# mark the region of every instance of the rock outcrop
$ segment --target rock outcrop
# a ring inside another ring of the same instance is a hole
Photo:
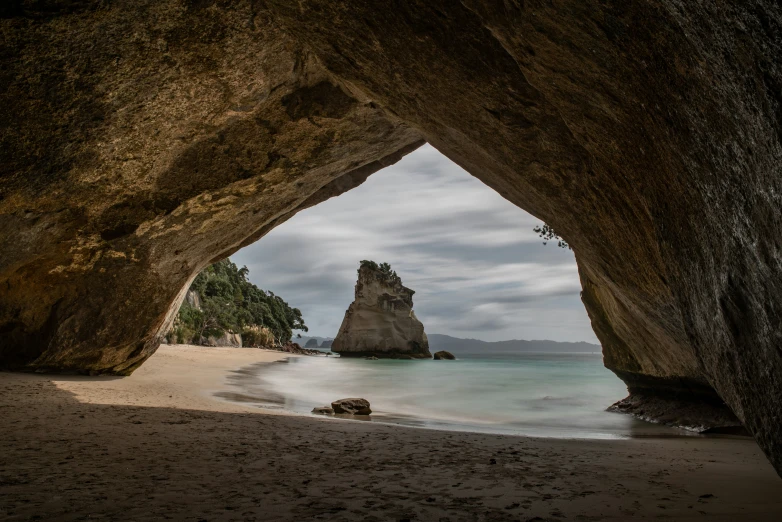
[[[243,346],[241,334],[226,332],[220,337],[210,337],[202,338],[200,344],[204,346],[217,347],[241,347]]]
[[[172,322],[190,282],[202,268],[252,242],[295,213],[361,184],[370,174],[393,163],[423,143],[419,132],[400,122],[368,98],[351,91],[324,69],[312,52],[286,34],[267,11],[254,2],[192,2],[143,0],[120,5],[87,0],[78,2],[38,2],[19,6],[0,18],[3,35],[0,104],[0,235],[5,246],[0,256],[0,366],[7,369],[129,374],[153,353]]]
[[[317,339],[311,338],[306,342],[304,347],[307,348],[318,348],[318,343]]]
[[[456,358],[453,354],[447,351],[442,350],[434,353],[433,358],[435,360],[455,360]]]
[[[421,358],[431,358],[423,324],[414,316],[412,298],[414,291],[404,286],[398,275],[385,272],[362,263],[358,271],[358,278],[355,288],[355,298],[347,310],[339,331],[332,344],[332,350],[344,357]]]
[[[318,350],[303,348],[297,343],[289,341],[285,345],[279,346],[274,346],[266,349],[269,349],[288,353],[302,355],[312,355],[323,356],[324,354],[322,351]]]
[[[778,470],[782,470],[782,224],[782,7],[772,0],[713,2],[563,0],[555,3],[474,0],[395,3],[319,0],[250,2],[150,0],[124,2],[13,2],[1,8],[3,66],[0,76],[0,226],[0,366],[7,369],[128,374],[154,352],[198,270],[257,239],[300,210],[357,186],[371,174],[427,141],[507,199],[550,224],[574,248],[583,289],[582,298],[604,350],[604,363],[626,382],[635,398],[655,400],[685,389],[691,405],[725,403],[754,436]]]
[[[361,398],[345,398],[330,403],[334,413],[339,414],[364,415],[369,415],[372,411],[368,400]]]
[[[640,395],[634,393],[610,406],[606,411],[629,414],[646,421],[672,426],[703,434],[713,433],[736,434],[747,434],[741,423],[720,399],[709,402],[705,397],[700,401],[694,402],[691,397],[683,391],[677,396],[665,396],[644,394]]]
[[[330,349],[332,346],[333,340],[325,340],[323,341],[322,341],[319,347],[322,348]]]
[[[201,310],[202,307],[201,298],[198,292],[193,290],[188,290],[185,296],[185,300],[190,306],[195,308]]]

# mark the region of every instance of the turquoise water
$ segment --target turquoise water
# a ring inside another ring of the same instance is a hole
[[[613,373],[604,368],[600,354],[516,354],[510,355],[474,357],[451,361],[370,360],[332,357],[296,357],[283,362],[257,366],[236,375],[233,384],[241,388],[224,397],[254,403],[266,408],[279,408],[307,415],[313,407],[327,405],[340,398],[361,397],[370,401],[373,412],[370,420],[433,428],[571,438],[623,438],[637,436],[660,436],[681,434],[676,430],[643,422],[628,416],[604,411],[608,406],[627,395],[626,387]]]

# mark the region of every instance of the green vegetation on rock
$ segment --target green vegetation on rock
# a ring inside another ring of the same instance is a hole
[[[247,280],[249,271],[246,266],[239,269],[231,260],[227,259],[210,265],[197,275],[188,291],[197,294],[201,306],[195,306],[187,301],[182,304],[168,338],[170,342],[199,344],[206,337],[219,337],[228,331],[242,334],[244,346],[268,346],[272,344],[283,344],[291,339],[292,330],[308,331],[299,309],[290,307],[282,298],[259,288]]]
[[[544,239],[543,244],[546,245],[550,241],[556,240],[558,247],[571,249],[570,245],[563,239],[562,239],[552,227],[545,223],[541,226],[534,227],[533,231],[539,234],[540,237]]]
[[[392,270],[390,264],[384,262],[379,264],[374,261],[368,260],[361,260],[360,263],[359,272],[361,267],[367,267],[380,272],[390,277],[398,277],[395,271]]]

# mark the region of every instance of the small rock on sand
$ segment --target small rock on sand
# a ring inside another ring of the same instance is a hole
[[[341,414],[363,415],[367,415],[371,414],[370,404],[366,399],[360,398],[346,398],[335,401],[331,403],[334,413]]]
[[[312,413],[325,415],[334,414],[334,409],[328,406],[323,406],[321,407],[317,407],[313,408]]]

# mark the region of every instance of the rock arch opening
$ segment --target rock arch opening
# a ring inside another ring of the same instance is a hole
[[[389,262],[404,284],[415,292],[413,310],[425,329],[428,343],[427,359],[440,350],[452,351],[462,362],[455,365],[376,364],[348,359],[337,365],[328,359],[298,360],[233,383],[243,391],[238,395],[283,397],[286,409],[306,414],[333,395],[367,397],[384,416],[406,423],[485,430],[489,418],[494,431],[549,436],[610,437],[656,432],[652,426],[604,410],[628,394],[621,381],[601,365],[600,348],[580,298],[581,288],[573,252],[550,244],[545,247],[533,229],[540,221],[507,201],[426,144],[393,165],[372,175],[361,186],[298,214],[266,235],[262,240],[231,255],[232,263],[249,268],[250,280],[301,309],[309,331],[292,340],[309,349],[333,339],[332,351],[355,358],[398,358],[405,334],[415,336],[403,318],[391,320],[396,288],[377,289],[372,278],[356,281],[356,269],[361,259]],[[413,350],[401,352],[401,358],[418,357]],[[353,340],[339,346],[335,337],[345,343],[344,330]],[[361,311],[353,310],[361,293]]]
[[[179,292],[201,267],[252,242],[295,213],[349,189],[426,141],[509,200],[555,227],[576,250],[585,303],[608,364],[641,394],[726,402],[753,435],[779,471],[782,467],[782,331],[781,178],[780,69],[782,14],[774,2],[758,0],[715,7],[652,1],[607,3],[574,0],[559,4],[472,2],[391,5],[315,0],[304,5],[281,1],[181,4],[173,0],[122,7],[91,3],[11,9],[0,21],[7,35],[4,56],[14,57],[3,71],[0,211],[4,248],[0,256],[0,361],[4,368],[129,373],[154,351]]]
[[[415,290],[415,311],[430,333],[452,333],[456,336],[495,340],[518,339],[545,339],[598,343],[579,297],[581,289],[573,252],[550,244],[545,247],[533,229],[540,221],[510,203],[426,144],[395,164],[375,174],[357,188],[303,212],[273,230],[259,242],[246,247],[230,257],[239,266],[248,266],[251,279],[302,309],[311,333],[335,336],[347,306],[353,299],[354,275],[360,259],[387,260],[402,277],[405,285]]]

